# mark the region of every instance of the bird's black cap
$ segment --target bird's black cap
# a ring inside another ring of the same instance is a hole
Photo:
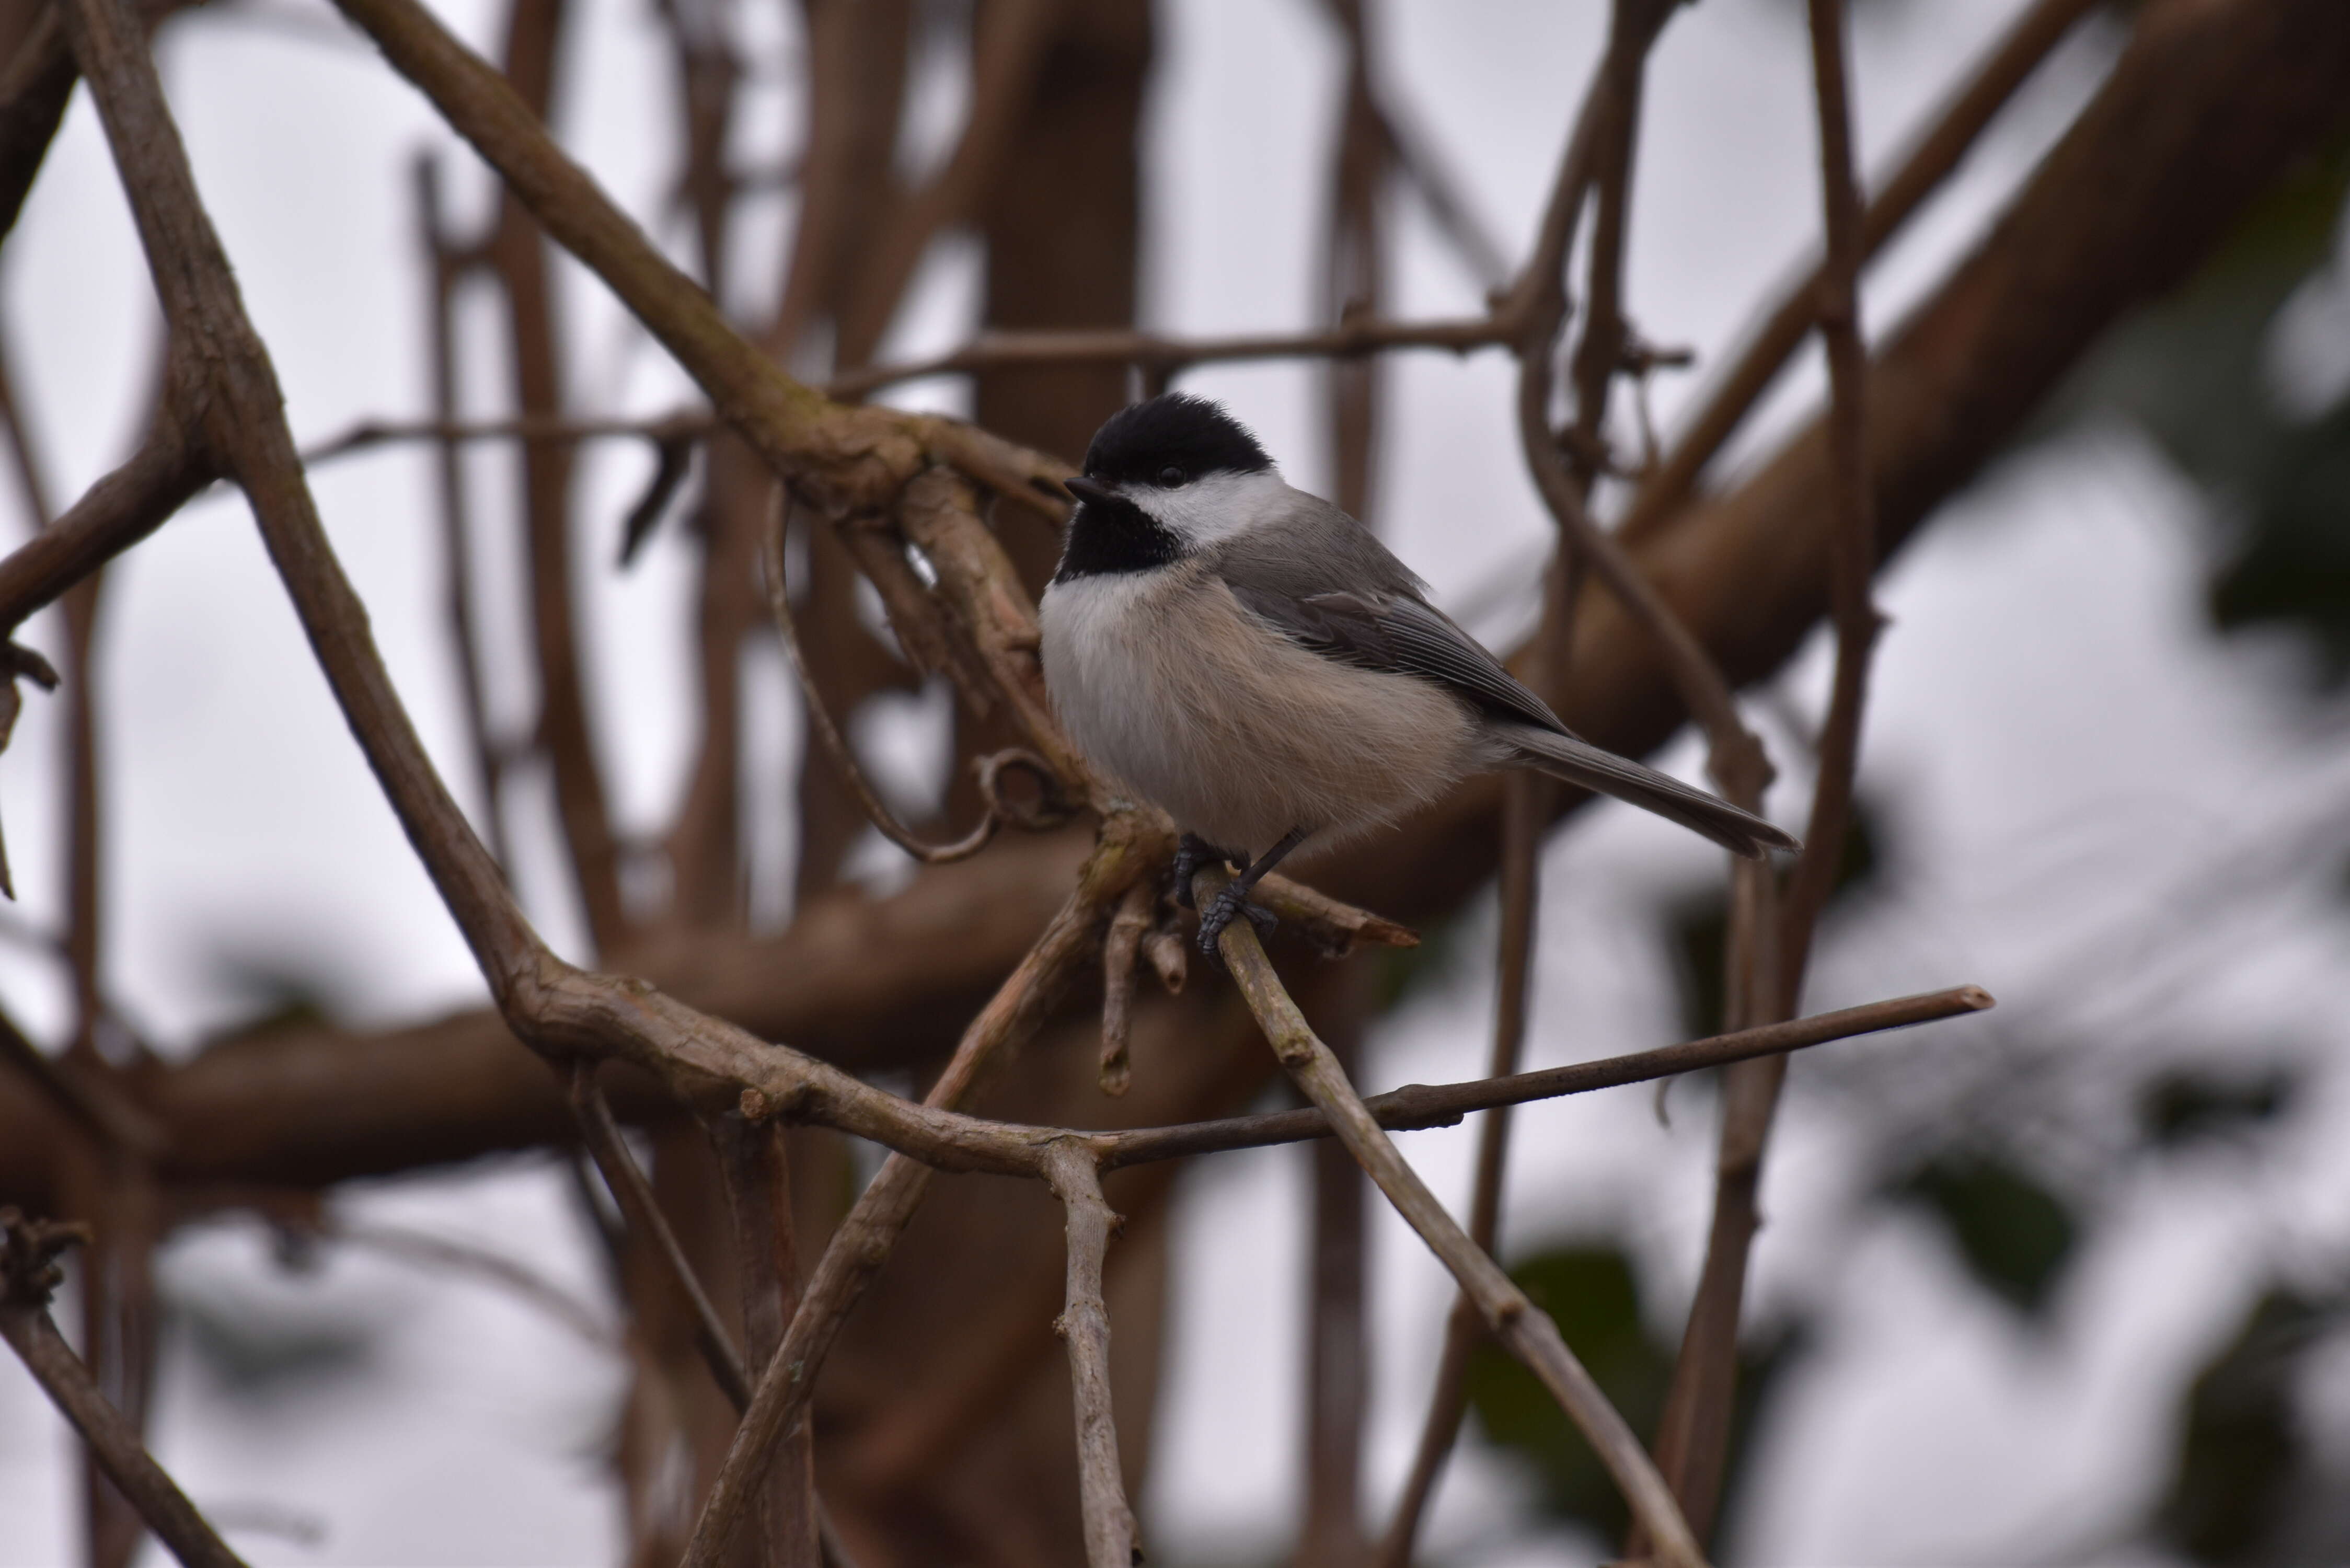
[[[1251,432],[1216,402],[1185,393],[1168,393],[1128,406],[1107,419],[1095,434],[1083,464],[1085,476],[1109,483],[1134,483],[1156,484],[1164,468],[1179,467],[1189,479],[1217,472],[1258,472],[1272,468],[1272,461]]]

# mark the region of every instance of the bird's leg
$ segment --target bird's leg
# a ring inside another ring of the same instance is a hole
[[[1187,909],[1196,908],[1192,884],[1197,872],[1202,867],[1213,864],[1227,865],[1244,862],[1244,858],[1215,846],[1195,834],[1186,831],[1180,835],[1173,864],[1175,895],[1180,905]]]
[[[1244,868],[1215,898],[1201,917],[1198,944],[1205,956],[1217,957],[1217,938],[1237,915],[1245,914],[1263,936],[1269,934],[1278,921],[1272,912],[1248,901],[1248,896],[1260,880],[1307,836],[1308,829],[1297,826]]]

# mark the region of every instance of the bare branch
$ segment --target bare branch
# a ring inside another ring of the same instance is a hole
[[[1157,887],[1139,881],[1122,898],[1111,920],[1103,945],[1103,999],[1097,1076],[1101,1092],[1113,1097],[1125,1096],[1132,1081],[1129,1054],[1137,961],[1142,942],[1152,923],[1159,900]]]
[[[88,1236],[81,1228],[26,1220],[16,1210],[0,1210],[0,1334],[14,1348],[55,1406],[78,1430],[96,1461],[135,1510],[186,1568],[244,1568],[243,1564],[148,1451],[135,1428],[101,1394],[87,1368],[58,1333],[47,1311],[48,1298],[63,1273],[54,1262],[59,1251]]]
[[[1667,1077],[1885,1030],[1905,1028],[1991,1008],[1993,1000],[1979,987],[1964,986],[1836,1011],[1603,1060],[1436,1086],[1410,1085],[1364,1100],[1378,1126],[1389,1130],[1416,1130],[1453,1125],[1471,1113]],[[1105,1173],[1135,1164],[1333,1136],[1331,1121],[1321,1108],[1307,1108],[1170,1127],[1098,1135],[1105,1144]]]
[[[13,1019],[0,1012],[0,1056],[16,1065],[47,1098],[106,1143],[145,1158],[161,1155],[168,1147],[169,1137],[163,1125],[122,1094],[113,1079],[89,1070],[90,1064],[82,1061],[61,1062],[51,1057],[22,1033]]]
[[[627,1225],[650,1242],[667,1266],[668,1276],[691,1313],[696,1343],[716,1382],[739,1412],[749,1407],[752,1381],[743,1357],[661,1210],[652,1189],[627,1147],[595,1076],[594,1064],[582,1059],[571,1068],[570,1101],[583,1141],[618,1205]]]
[[[94,484],[83,497],[27,542],[0,560],[0,628],[14,628],[115,556],[151,534],[220,472],[173,406],[167,405],[133,457]]]
[[[1336,1135],[1402,1215],[1473,1298],[1490,1331],[1540,1379],[1585,1436],[1641,1521],[1659,1544],[1661,1558],[1677,1568],[1697,1568],[1705,1561],[1670,1492],[1629,1428],[1567,1347],[1554,1320],[1534,1307],[1489,1255],[1471,1242],[1399,1155],[1282,986],[1248,922],[1236,922],[1221,936],[1218,949],[1285,1071],[1305,1095],[1328,1116]],[[1229,878],[1211,867],[1198,880],[1201,898],[1211,898]]]
[[[51,6],[28,7],[32,20],[0,69],[0,236],[5,236],[14,226],[64,116],[78,74],[61,22]]]
[[[1488,1080],[1507,1080],[1517,1074],[1526,1026],[1538,895],[1538,858],[1549,784],[1529,773],[1511,776],[1505,789],[1500,898],[1501,910],[1495,1023]],[[1412,1465],[1374,1558],[1377,1568],[1409,1568],[1424,1511],[1451,1452],[1467,1405],[1467,1376],[1470,1355],[1484,1329],[1474,1302],[1463,1292],[1455,1298]],[[1513,1107],[1495,1106],[1480,1127],[1471,1192],[1469,1236],[1473,1244],[1490,1254],[1496,1253]],[[1384,1126],[1393,1126],[1373,1101],[1366,1101]]]
[[[841,513],[884,505],[923,463],[938,421],[881,410],[838,406],[787,376],[728,323],[706,292],[663,257],[631,220],[552,141],[536,115],[493,68],[457,40],[415,0],[344,0],[344,13],[376,40],[396,69],[421,88],[552,236],[598,275],[701,385],[718,414],[821,510]]]
[[[537,686],[537,713],[532,734],[553,778],[556,822],[595,950],[610,954],[624,946],[631,925],[620,892],[619,857],[582,674],[571,549],[573,452],[567,443],[529,442],[521,449],[522,506],[527,576],[523,598]],[[528,207],[511,187],[503,187],[484,258],[506,301],[510,379],[515,406],[524,417],[558,417],[564,400],[556,298],[546,244]],[[566,8],[560,0],[510,0],[504,45],[504,77],[530,113],[543,119],[553,99]]]
[[[989,332],[959,349],[929,360],[843,371],[827,383],[827,391],[838,398],[860,397],[890,385],[945,374],[960,374],[1021,367],[1084,364],[1126,364],[1163,376],[1202,364],[1301,358],[1351,358],[1400,348],[1432,348],[1460,353],[1508,344],[1513,336],[1508,327],[1487,317],[1403,322],[1361,319],[1317,331],[1182,338],[1128,329],[1088,329]]]
[[[962,133],[945,164],[923,187],[896,205],[848,281],[851,286],[838,318],[838,362],[862,365],[883,336],[920,260],[940,231],[970,218],[1010,150],[1020,118],[1029,107],[1038,72],[1066,6],[1066,0],[1005,0],[975,14],[970,106]]]
[[[494,859],[507,865],[502,811],[503,761],[488,727],[486,698],[473,606],[472,530],[462,453],[455,440],[437,440],[435,467],[443,556],[445,624],[459,678],[459,692],[481,805],[481,828]],[[436,156],[422,152],[412,165],[416,220],[426,265],[432,392],[436,421],[446,424],[456,420],[459,370],[454,303],[462,259],[447,231]]]
[[[1626,117],[1638,110],[1639,79],[1648,50],[1679,0],[1618,0],[1609,45],[1565,159],[1540,243],[1506,309],[1522,326],[1516,347],[1521,364],[1517,414],[1523,451],[1537,488],[1562,532],[1607,587],[1654,639],[1681,699],[1708,737],[1711,770],[1731,801],[1754,810],[1773,774],[1760,742],[1743,724],[1721,670],[1660,593],[1634,566],[1619,543],[1596,524],[1552,433],[1549,420],[1552,352],[1566,311],[1561,272],[1582,191]]]
[[[2016,21],[1914,144],[1864,214],[1865,253],[1871,259],[1892,239],[1961,161],[1979,136],[2037,67],[2101,0],[2041,0]],[[1806,269],[1758,326],[1664,459],[1645,475],[1622,520],[1619,531],[1627,541],[1639,541],[1687,502],[1698,480],[1813,329],[1828,263],[1822,261]]]
[[[1127,1501],[1112,1407],[1109,1371],[1109,1325],[1102,1282],[1107,1244],[1120,1220],[1105,1201],[1092,1151],[1074,1143],[1057,1146],[1047,1158],[1047,1180],[1066,1209],[1067,1248],[1066,1308],[1055,1325],[1067,1345],[1076,1416],[1082,1504],[1088,1568],[1129,1568],[1142,1558],[1138,1525]]]
[[[1836,515],[1830,569],[1837,657],[1806,845],[1799,856],[1774,931],[1775,952],[1752,951],[1752,1002],[1775,1016],[1794,1009],[1816,919],[1832,888],[1848,821],[1869,663],[1881,620],[1868,597],[1876,548],[1876,514],[1866,445],[1867,362],[1858,319],[1858,279],[1865,257],[1860,200],[1853,167],[1842,0],[1810,0],[1809,12],[1817,103],[1827,262],[1817,293],[1819,327],[1826,347],[1832,394],[1828,439]],[[1773,1056],[1734,1069],[1725,1087],[1713,1220],[1706,1257],[1659,1428],[1657,1455],[1698,1529],[1710,1528],[1727,1454],[1746,1264],[1756,1226],[1761,1170],[1787,1062]]]
[[[851,794],[871,823],[887,838],[923,865],[947,864],[974,856],[993,839],[1001,823],[992,807],[969,835],[946,845],[928,845],[902,825],[873,789],[847,742],[834,721],[803,652],[785,579],[788,494],[780,484],[773,488],[762,559],[771,617],[801,690],[806,719]]]
[[[1395,166],[1422,202],[1439,230],[1481,286],[1490,290],[1505,286],[1511,275],[1503,248],[1462,190],[1460,178],[1420,120],[1396,96],[1390,87],[1375,78],[1371,87],[1378,130]]]
[[[705,1125],[718,1153],[731,1208],[746,1343],[752,1364],[764,1366],[775,1356],[797,1303],[799,1289],[788,1155],[780,1124],[750,1122],[735,1112],[711,1118]],[[804,1422],[783,1446],[770,1490],[761,1501],[758,1559],[777,1568],[822,1568],[821,1519],[815,1489],[813,1431]]]
[[[900,1154],[892,1154],[867,1187],[821,1256],[783,1344],[766,1369],[696,1524],[685,1560],[689,1568],[712,1568],[722,1560],[746,1505],[765,1474],[776,1442],[804,1417],[818,1371],[845,1316],[908,1223],[930,1182],[931,1168]],[[1032,1035],[1097,939],[1100,923],[1135,882],[1155,875],[1172,849],[1162,829],[1126,814],[1106,818],[1100,838],[1064,909],[971,1026],[922,1103],[924,1111],[943,1111],[965,1101],[997,1058]]]

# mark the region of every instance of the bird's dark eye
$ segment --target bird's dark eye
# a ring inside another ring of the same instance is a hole
[[[1178,487],[1185,483],[1187,476],[1184,470],[1180,466],[1170,465],[1160,470],[1158,478],[1159,485],[1170,488]]]

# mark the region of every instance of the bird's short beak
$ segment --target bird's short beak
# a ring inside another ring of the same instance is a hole
[[[1117,499],[1117,493],[1110,488],[1083,475],[1076,475],[1063,481],[1064,487],[1081,502],[1107,503]]]

